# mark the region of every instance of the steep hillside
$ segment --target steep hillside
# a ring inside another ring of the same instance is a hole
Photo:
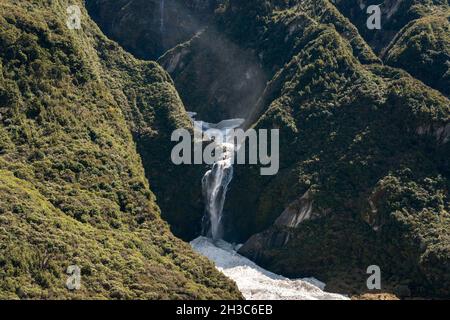
[[[285,15],[303,19],[302,29],[292,35],[297,45],[291,60],[272,78],[258,106],[256,128],[280,128],[280,173],[273,177],[261,177],[257,167],[238,166],[228,194],[225,211],[228,240],[242,241],[256,232],[265,231],[250,238],[240,252],[273,271],[294,277],[315,275],[329,282],[329,286],[346,291],[354,289],[363,290],[365,269],[372,264],[380,265],[385,276],[385,289],[394,290],[406,287],[416,295],[433,295],[448,296],[450,262],[448,181],[449,131],[450,100],[401,71],[378,65],[364,65],[355,57],[351,45],[331,26],[323,24],[312,18],[301,18],[308,13],[300,8],[297,15],[291,9]],[[262,28],[267,31],[268,43],[277,43],[270,28]],[[289,19],[280,19],[279,24],[288,23]],[[281,12],[272,12],[277,16],[282,16]]]
[[[358,29],[360,33],[377,53],[382,52],[389,44],[399,31],[409,23],[419,18],[432,15],[447,9],[449,4],[448,0],[386,0],[382,1],[368,0],[347,1],[341,0],[334,0],[336,6]],[[381,29],[372,29],[367,28],[367,20],[370,14],[367,13],[367,8],[372,5],[379,5],[381,13]]]
[[[245,243],[240,252],[271,271],[291,277],[315,276],[328,283],[328,289],[351,293],[360,293],[366,290],[367,266],[381,266],[383,290],[393,292],[399,296],[450,297],[450,217],[449,213],[450,101],[445,95],[447,76],[447,1],[385,1],[383,30],[370,33],[365,29],[367,2],[290,0],[228,0],[204,2],[210,5],[200,32],[188,37],[191,31],[173,40],[174,48],[160,47],[159,51],[166,51],[158,60],[172,76],[176,87],[189,110],[198,112],[203,120],[217,121],[229,117],[246,117],[246,127],[280,129],[280,172],[274,176],[261,176],[259,166],[237,166],[225,204],[223,225],[227,241]],[[195,236],[191,226],[200,226],[199,200],[195,194],[188,197],[181,190],[200,190],[199,185],[185,189],[182,183],[201,183],[190,167],[170,168],[151,156],[168,154],[168,144],[152,142],[168,135],[168,128],[188,124],[180,111],[181,103],[174,92],[172,109],[159,113],[163,120],[141,111],[147,105],[154,105],[155,94],[145,95],[149,100],[135,99],[138,112],[125,104],[125,114],[130,123],[149,178],[172,229],[185,238]],[[103,26],[126,12],[134,18],[134,34],[145,33],[147,23],[154,24],[145,16],[127,7],[122,10],[111,10],[97,22]],[[133,41],[135,52],[148,51],[143,42]],[[127,36],[117,34],[116,40],[128,47]],[[122,101],[129,101],[133,91],[125,90]],[[93,1],[107,8],[115,1]],[[169,172],[170,179],[161,178],[157,171]],[[114,94],[117,101],[121,95],[122,82]],[[120,59],[112,69],[125,69]],[[171,181],[176,181],[178,190],[171,192]],[[144,128],[156,126],[158,134]],[[155,15],[156,1],[149,1]],[[165,74],[156,78],[170,82]],[[382,65],[381,57],[391,66]]]
[[[247,50],[242,48],[226,38],[223,34],[215,31],[215,27],[211,26],[186,42],[172,49],[162,56],[158,61],[171,75],[187,109],[198,113],[198,118],[211,122],[218,122],[227,118],[246,118],[250,116],[253,105],[257,102],[265,87],[268,77],[259,60],[252,50]]]
[[[372,47],[380,56],[386,64],[396,67],[402,68],[421,81],[449,96],[450,44],[450,5],[448,0],[386,0],[382,2],[376,1],[366,1],[360,0],[357,4],[346,1],[335,1],[337,7],[345,15],[358,27],[359,31]],[[371,30],[367,28],[366,23],[369,16],[366,12],[368,5],[378,5],[382,14],[380,19],[381,29]]]
[[[170,50],[157,61],[170,73],[183,100],[188,109],[199,113],[200,118],[209,121],[219,121],[224,118],[231,117],[252,118],[252,113],[269,80],[289,59],[297,45],[295,34],[302,29],[305,17],[298,17],[296,13],[298,6],[303,11],[314,16],[324,23],[332,23],[340,33],[349,39],[356,56],[364,63],[378,62],[379,60],[359,35],[356,28],[347,21],[332,4],[324,0],[313,6],[310,2],[290,1],[262,1],[258,0],[242,1],[230,1],[221,2],[215,11],[214,19],[203,31],[191,39]],[[271,11],[280,14],[269,15]]]
[[[450,297],[450,217],[449,212],[450,102],[447,96],[448,1],[384,1],[383,31],[364,31],[367,15],[363,9],[373,2],[275,0],[173,1],[169,8],[164,1],[107,1],[91,0],[98,23],[106,30],[115,26],[112,21],[135,32],[108,31],[123,45],[140,56],[162,57],[158,60],[170,74],[188,110],[198,112],[202,120],[218,121],[228,117],[246,117],[246,127],[280,129],[280,172],[274,176],[261,176],[259,166],[236,166],[225,204],[223,224],[226,241],[245,243],[240,252],[267,269],[291,277],[314,276],[329,283],[327,289],[358,294],[366,290],[367,266],[381,266],[383,291],[393,292],[400,297]],[[181,102],[168,75],[155,64],[136,61],[94,31],[93,25],[80,39],[91,43],[84,52],[88,60],[65,59],[71,85],[80,90],[94,90],[68,95],[82,106],[120,106],[141,155],[146,174],[167,220],[176,234],[188,239],[198,235],[202,213],[199,191],[202,166],[174,167],[165,162],[170,153],[169,135],[172,129],[189,124]],[[98,227],[98,222],[120,230],[131,225],[140,230],[155,226],[135,213],[143,213],[139,195],[148,192],[146,184],[112,183],[103,171],[104,162],[84,175],[84,161],[79,167],[70,161],[50,172],[51,180],[41,179],[33,164],[47,160],[49,152],[30,158],[28,149],[20,154],[17,146],[35,146],[26,140],[21,145],[18,139],[55,138],[50,134],[36,134],[37,129],[29,124],[51,116],[58,120],[67,113],[70,126],[58,123],[56,127],[73,128],[72,123],[90,128],[92,132],[77,126],[72,135],[87,135],[87,146],[99,146],[96,152],[116,148],[106,154],[127,154],[129,161],[139,161],[122,126],[100,130],[105,122],[92,124],[92,112],[106,110],[88,108],[85,122],[81,112],[73,113],[47,102],[28,112],[35,93],[23,96],[20,90],[6,89],[0,100],[24,109],[3,118],[10,119],[2,129],[4,157],[16,156],[29,170],[18,170],[5,163],[10,188],[34,186],[27,193],[45,207],[51,205],[82,223]],[[177,4],[206,15],[195,28],[155,29],[167,7],[174,21],[183,25],[184,10],[173,10]],[[65,199],[78,200],[79,193],[83,204],[96,205],[91,196],[118,207],[122,214],[102,216],[79,211],[81,204],[67,205]],[[6,85],[35,90],[45,90],[42,83],[29,85],[14,73],[3,71]],[[212,295],[235,293],[228,283],[216,280],[212,290],[198,285],[204,279],[194,272],[197,286]],[[79,141],[58,132],[62,147],[54,151],[57,159],[74,159],[59,153]],[[130,174],[120,161],[117,171],[128,179],[142,178],[142,172]],[[171,41],[167,45],[153,33],[148,42],[145,30],[162,34]],[[6,61],[30,61],[25,50]],[[96,174],[107,180],[94,191],[90,187],[97,182]],[[55,190],[64,195],[64,202],[49,196]],[[124,142],[117,147],[113,138],[122,133]],[[64,189],[75,182],[77,194]],[[53,83],[49,90],[55,94],[61,92]],[[40,170],[54,167],[42,164]],[[115,118],[126,123],[119,113]],[[44,41],[42,50],[50,50]]]
[[[404,69],[428,85],[442,92],[447,96],[450,96],[450,7],[445,14],[438,14],[422,18],[414,21],[407,25],[397,36],[386,50],[384,59],[387,64]]]
[[[142,299],[241,298],[234,284],[217,272],[211,263],[195,254],[188,245],[172,236],[167,225],[161,220],[159,209],[149,188],[133,137],[145,137],[146,143],[154,153],[149,161],[156,164],[164,152],[164,147],[155,143],[174,128],[190,124],[169,76],[155,63],[138,61],[103,36],[94,23],[89,19],[81,1],[22,1],[8,0],[0,3],[0,266],[0,298],[89,298]],[[81,30],[69,30],[66,24],[68,5],[78,4],[82,9]],[[67,277],[66,270],[71,264],[81,267],[81,290],[69,291],[65,286]]]
[[[358,58],[364,63],[378,62],[377,58],[358,33],[356,28],[345,19],[333,5],[326,1],[315,4],[299,1],[220,1],[216,0],[202,1],[123,1],[91,0],[87,2],[91,13],[105,32],[127,49],[139,57],[154,58],[161,56],[158,60],[171,75],[187,109],[198,113],[200,118],[209,121],[218,121],[226,117],[248,117],[262,92],[267,82],[273,75],[289,58],[293,37],[286,36],[299,27],[293,16],[286,30],[275,29],[281,26],[275,17],[267,27],[279,36],[276,43],[269,43],[259,25],[265,19],[261,12],[293,8],[298,6],[324,23],[333,23],[337,30],[349,40]],[[271,47],[268,52],[265,47]]]

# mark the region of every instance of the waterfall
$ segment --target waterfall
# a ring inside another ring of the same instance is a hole
[[[203,233],[214,240],[218,240],[222,238],[223,234],[222,225],[222,218],[223,208],[229,183],[231,182],[233,175],[233,163],[234,145],[227,143],[221,145],[224,149],[224,158],[214,163],[212,169],[206,172],[202,180],[202,186],[205,203],[206,219],[206,226],[209,226],[208,231]]]
[[[214,240],[218,240],[222,238],[223,234],[222,224],[223,216],[223,209],[229,184],[233,177],[233,167],[235,147],[234,141],[231,141],[233,136],[228,134],[231,130],[240,126],[244,123],[244,119],[236,119],[224,120],[217,124],[213,124],[195,120],[196,113],[189,113],[194,125],[194,129],[202,132],[205,136],[206,140],[210,141],[219,135],[223,138],[217,143],[216,150],[221,150],[220,158],[217,158],[211,169],[206,172],[202,179],[202,190],[205,203],[205,215],[203,221],[203,234]]]
[[[205,211],[202,235],[190,243],[197,252],[215,262],[217,269],[235,282],[245,298],[251,300],[336,300],[349,300],[345,296],[324,292],[325,284],[313,278],[297,279],[292,280],[263,269],[248,259],[240,255],[237,251],[241,246],[229,244],[223,240],[224,231],[222,224],[224,216],[223,210],[228,187],[233,177],[233,166],[235,155],[244,141],[235,141],[235,136],[230,131],[241,126],[245,120],[241,119],[224,120],[217,124],[213,124],[195,120],[196,113],[188,112],[193,122],[196,144],[201,138],[201,142],[213,142],[217,152],[212,165],[202,178],[202,188],[205,205]],[[218,136],[222,138],[219,140],[214,138]],[[307,194],[302,199],[307,200]]]
[[[160,31],[162,35],[164,33],[165,23],[165,19],[164,15],[165,11],[165,0],[160,0]]]

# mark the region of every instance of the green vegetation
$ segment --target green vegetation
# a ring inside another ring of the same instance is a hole
[[[327,282],[331,290],[358,293],[365,290],[366,268],[374,263],[382,266],[384,290],[403,295],[448,297],[450,265],[448,178],[449,159],[448,129],[450,101],[427,85],[447,93],[447,1],[386,1],[382,7],[382,30],[368,30],[366,8],[376,1],[364,1],[364,9],[356,2],[342,1],[253,0],[219,0],[213,19],[206,30],[168,51],[158,60],[171,74],[183,100],[190,110],[199,112],[202,119],[218,120],[232,116],[247,116],[247,126],[281,129],[281,170],[275,177],[261,177],[257,166],[237,166],[225,206],[225,233],[228,240],[238,242],[249,240],[241,251],[270,270],[294,277],[315,276]],[[312,218],[293,228],[273,224],[283,211],[307,192],[313,203]],[[185,225],[185,215],[172,215],[169,221],[174,229]],[[381,64],[381,57],[390,65],[403,68],[411,74]]]
[[[386,289],[407,285],[415,295],[448,296],[449,242],[448,160],[449,152],[447,126],[450,113],[450,100],[401,71],[375,64],[366,66],[355,57],[351,44],[331,25],[319,24],[301,10],[296,19],[301,20],[302,29],[293,34],[296,46],[290,61],[276,73],[266,89],[256,112],[256,128],[280,128],[281,172],[275,177],[261,177],[256,166],[237,166],[226,204],[228,239],[242,241],[254,234],[269,229],[251,238],[241,251],[271,270],[292,276],[315,276],[332,282],[331,286],[337,288],[336,278],[345,283],[350,279],[355,290],[361,290],[364,286],[363,278],[355,282],[354,274],[364,275],[366,266],[379,263],[385,275]],[[287,230],[271,225],[290,203],[302,196],[308,190],[313,203],[313,219]],[[280,27],[266,28],[267,43],[277,45],[275,30],[284,30]],[[290,24],[290,19],[278,19],[277,24]],[[385,190],[382,186],[388,182],[399,181]],[[280,18],[281,12],[273,12]],[[343,285],[344,293],[349,285]],[[291,9],[287,16],[293,16]]]
[[[299,10],[317,17],[325,24],[333,24],[338,32],[348,38],[356,55],[363,63],[379,62],[379,60],[353,26],[328,1],[321,1],[315,5],[308,2],[301,2],[301,10],[297,8],[299,1],[271,1],[251,0],[249,1],[221,1],[212,20],[203,31],[166,52],[158,60],[170,73],[186,107],[191,111],[197,112],[200,118],[207,121],[217,122],[225,118],[239,117],[244,118],[251,116],[252,106],[256,104],[263,92],[267,82],[290,58],[297,45],[295,35],[304,25],[306,16],[299,17]],[[264,15],[274,10],[274,15]],[[314,8],[321,8],[320,13]],[[138,26],[137,30],[144,29]]]
[[[437,89],[446,95],[450,97],[450,7],[446,14],[428,16],[414,21],[407,25],[397,36],[388,48],[384,59],[387,64],[404,69],[414,76],[433,88]]]
[[[160,219],[160,211],[149,188],[133,137],[147,137],[147,146],[152,147],[151,161],[157,163],[164,151],[158,144],[172,128],[189,124],[187,116],[168,75],[155,63],[138,61],[105,38],[83,10],[82,30],[69,30],[66,26],[66,8],[75,1],[10,1],[0,3],[0,266],[0,298],[25,299],[47,298],[104,299],[193,299],[241,298],[236,286],[218,272],[210,262],[194,253],[189,246],[172,236],[167,225]],[[78,264],[82,271],[82,289],[70,292],[65,286],[67,266]],[[82,1],[74,2],[83,8]]]
[[[211,27],[186,42],[170,50],[157,61],[170,72],[186,108],[197,113],[197,118],[204,121],[216,123],[228,118],[246,118],[252,109],[248,107],[256,103],[264,89],[267,79],[264,71],[261,67],[259,61],[250,50],[243,49],[227,39],[223,35]]]
[[[409,23],[416,19],[436,14],[442,11],[448,10],[449,6],[448,0],[407,0],[397,1],[387,0],[383,1],[371,0],[358,1],[358,3],[342,0],[334,1],[337,8],[358,28],[359,32],[363,37],[377,53],[382,53],[399,31]],[[382,16],[381,18],[382,26],[381,30],[369,30],[366,25],[368,15],[366,11],[369,5],[380,5]]]
[[[99,25],[107,36],[114,40],[119,41],[124,48],[139,58],[156,60],[166,51],[189,39],[204,26],[212,16],[216,3],[222,0],[209,0],[205,1],[191,0],[175,0],[165,1],[164,8],[161,8],[160,0],[115,0],[111,1],[99,0],[88,0],[86,5],[90,15]]]
[[[191,126],[179,95],[191,111],[199,111],[201,119],[216,121],[224,117],[245,116],[250,127],[280,130],[280,173],[274,177],[261,176],[258,166],[237,166],[225,206],[225,232],[227,240],[246,243],[240,251],[271,271],[293,277],[314,276],[328,283],[328,289],[357,294],[365,291],[366,267],[375,264],[382,268],[384,290],[401,296],[450,297],[449,132],[449,45],[448,0],[409,0],[384,2],[382,31],[370,31],[365,27],[367,15],[361,7],[347,1],[249,0],[210,1],[203,9],[196,8],[196,0],[185,2],[196,14],[178,34],[179,20],[167,21],[168,43],[162,43],[156,33],[145,33],[146,28],[159,28],[159,18],[148,19],[145,8],[155,8],[155,1],[139,1],[121,11],[122,1],[91,1],[97,22],[122,44],[140,56],[156,56],[172,46],[159,60],[175,81],[156,63],[136,60],[104,36],[83,10],[83,29],[70,31],[65,26],[66,1],[8,1],[0,5],[0,266],[0,297],[22,298],[240,298],[235,286],[216,272],[210,263],[194,254],[189,247],[173,237],[160,217],[160,210],[175,234],[187,239],[198,235],[202,213],[201,193],[202,166],[177,167],[170,164],[170,135],[173,129]],[[311,217],[292,228],[275,221],[293,203],[307,193],[312,204]],[[75,293],[64,289],[65,269],[70,264],[82,265],[83,289]],[[134,21],[124,29],[108,30],[110,21],[121,20],[120,27],[129,24],[123,15]],[[174,0],[168,9],[169,15],[181,13]],[[193,30],[208,25],[202,33],[193,35]]]
[[[217,12],[216,22],[221,30],[243,47],[251,47],[259,51],[264,50],[268,46],[277,51],[280,56],[286,58],[286,54],[290,54],[296,33],[304,27],[302,20],[305,20],[304,14],[316,23],[332,25],[351,45],[356,57],[363,63],[369,63],[378,62],[379,60],[359,34],[357,29],[327,0],[310,1],[286,0],[273,1],[265,0],[250,0],[245,2],[237,0],[226,0]],[[275,55],[269,55],[267,59],[263,59],[265,63],[274,64]],[[286,23],[279,23],[283,19]],[[289,61],[281,61],[285,63]]]
[[[406,0],[404,1],[384,1],[380,7],[382,13],[380,30],[369,30],[366,26],[367,15],[365,11],[368,5],[379,4],[379,1],[364,1],[364,6],[359,7],[347,1],[337,1],[336,5],[358,28],[361,34],[381,57],[386,64],[406,70],[413,76],[433,88],[449,96],[450,84],[449,80],[450,42],[450,3],[446,0]]]

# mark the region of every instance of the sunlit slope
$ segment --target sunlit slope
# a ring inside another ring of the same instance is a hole
[[[362,0],[355,2],[339,0],[335,2],[337,8],[357,26],[359,31],[372,47],[380,56],[386,64],[406,70],[413,76],[448,96],[450,88],[450,68],[449,64],[450,54],[450,3],[446,0],[386,0],[382,1]],[[367,12],[369,5],[379,5],[380,11],[380,29],[367,29],[367,21],[370,16]]]
[[[103,36],[85,12],[81,1],[2,1],[0,5],[0,271],[0,298],[140,298],[145,299],[240,298],[236,286],[215,270],[213,265],[193,252],[190,247],[173,237],[162,220],[153,194],[150,190],[132,135],[139,133],[155,139],[172,128],[189,123],[183,107],[166,73],[154,63],[137,61]],[[78,265],[81,269],[81,290],[69,291],[65,286],[67,277],[66,270],[69,265]],[[66,24],[68,5],[78,4],[82,10],[81,30],[69,30]],[[156,160],[159,146],[154,146]]]

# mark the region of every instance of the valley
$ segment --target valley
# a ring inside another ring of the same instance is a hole
[[[238,252],[269,270],[293,278],[314,276],[326,282],[330,290],[350,294],[364,294],[367,266],[379,265],[386,275],[385,291],[403,296],[403,287],[416,288],[412,294],[424,296],[429,288],[438,286],[440,294],[446,294],[448,260],[445,251],[449,250],[447,181],[448,171],[448,145],[442,142],[448,134],[449,101],[444,90],[434,91],[399,68],[384,59],[397,49],[395,44],[412,22],[429,21],[448,15],[448,5],[441,1],[431,4],[420,1],[387,1],[381,8],[383,26],[381,30],[365,30],[365,9],[373,2],[364,0],[357,6],[338,1],[230,1],[181,2],[165,13],[168,22],[172,14],[182,20],[195,21],[196,29],[180,28],[174,35],[185,32],[183,40],[155,58],[170,74],[186,108],[205,121],[217,123],[226,118],[245,118],[243,129],[280,129],[280,172],[273,176],[260,176],[260,165],[238,165],[233,167],[233,179],[226,183],[227,191],[223,206],[221,233],[227,242],[245,244]],[[185,222],[184,212],[166,217],[174,232],[189,242],[201,233],[187,235],[177,232]],[[445,56],[448,37],[435,28],[433,46]],[[431,70],[439,70],[439,78],[448,68],[436,54]],[[415,135],[423,125],[437,140]],[[434,273],[428,259],[440,263],[438,278],[426,272]],[[139,52],[140,45],[136,41],[129,51]],[[197,211],[190,214],[202,220]],[[425,181],[432,181],[433,188],[428,187]],[[449,23],[439,19],[446,29]],[[165,37],[171,38],[172,34],[166,30]],[[169,205],[163,212],[172,211]]]
[[[195,299],[206,300],[227,299],[346,300],[351,298],[376,297],[449,299],[450,295],[450,204],[448,191],[450,178],[450,3],[446,0],[387,0],[383,1],[279,0],[7,0],[0,3],[0,266],[0,299]],[[80,267],[82,283],[78,291],[64,287],[68,266]],[[367,29],[367,6],[380,5],[381,28]],[[381,271],[381,290],[367,288],[368,266],[377,266]],[[79,7],[79,28],[67,28],[68,6]],[[267,133],[252,142],[250,134],[237,139],[228,134],[236,129]],[[208,161],[195,155],[199,148],[221,155]],[[235,163],[242,147],[244,155],[257,160]],[[207,309],[184,309],[180,312],[208,313]]]

